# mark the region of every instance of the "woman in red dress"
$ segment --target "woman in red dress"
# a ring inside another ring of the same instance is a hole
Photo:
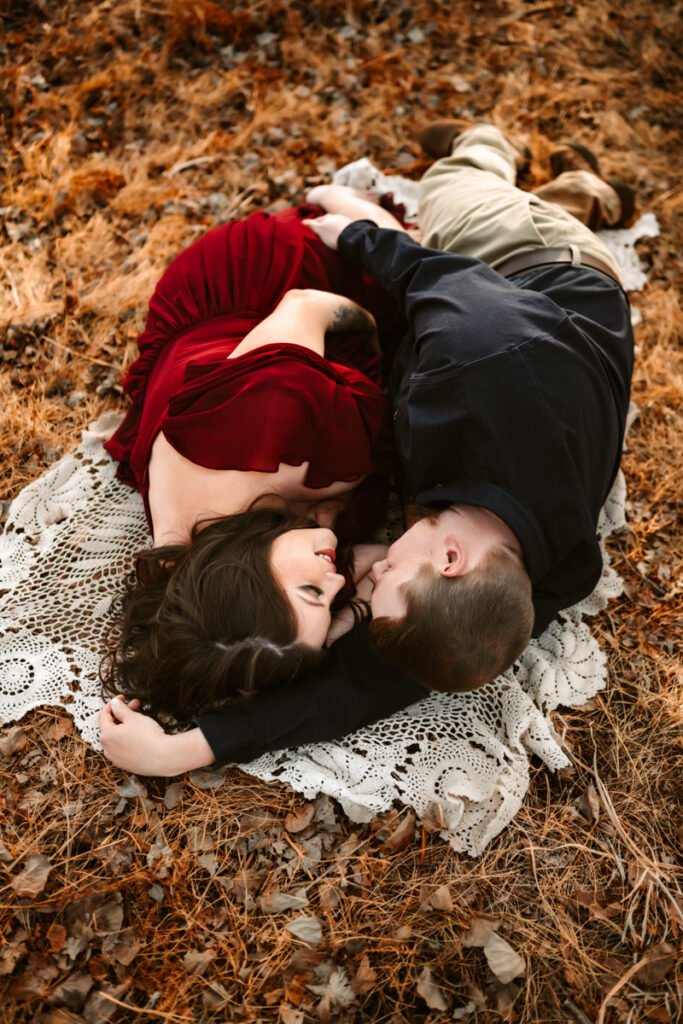
[[[123,600],[122,633],[103,662],[104,692],[139,698],[154,715],[164,711],[181,721],[235,697],[316,667],[330,624],[330,608],[345,579],[336,569],[337,538],[331,526],[346,539],[364,535],[381,517],[390,462],[387,402],[378,383],[377,349],[370,345],[377,317],[382,327],[397,331],[400,325],[392,302],[368,277],[346,265],[301,222],[318,211],[303,206],[271,216],[262,213],[213,229],[175,259],[159,282],[150,303],[146,327],[138,341],[140,353],[123,383],[133,405],[106,448],[119,463],[118,477],[141,491],[155,547],[141,554]]]

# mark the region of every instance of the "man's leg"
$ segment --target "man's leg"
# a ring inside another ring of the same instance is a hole
[[[612,267],[618,279],[619,273],[615,260],[589,227],[557,202],[570,198],[574,210],[593,210],[596,192],[611,221],[621,208],[621,201],[611,185],[588,171],[566,172],[558,178],[559,188],[542,187],[540,195],[520,190],[514,185],[521,151],[511,143],[499,129],[489,124],[469,128],[454,140],[450,155],[436,162],[420,181],[419,202],[419,221],[424,245],[478,258],[495,268],[514,256],[540,248],[575,247]],[[570,189],[566,186],[567,174],[573,175]],[[577,197],[582,191],[588,194],[579,204]]]
[[[571,170],[565,172],[538,188],[533,190],[533,194],[543,200],[558,205],[592,231],[617,225],[622,220],[622,202],[614,188],[606,181],[587,170]]]

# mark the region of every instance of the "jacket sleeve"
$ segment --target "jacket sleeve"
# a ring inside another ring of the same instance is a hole
[[[511,323],[517,322],[512,314],[519,304],[519,289],[478,259],[423,247],[403,232],[379,228],[370,221],[357,221],[349,225],[339,236],[339,250],[344,258],[366,270],[392,295],[407,320],[415,362],[410,367],[410,372],[428,373],[462,365],[483,358],[504,346],[510,339]],[[548,309],[538,309],[538,330],[548,318]],[[524,301],[533,306],[538,301],[535,297]],[[557,309],[551,317],[556,320]]]
[[[246,706],[208,713],[199,717],[195,723],[201,730],[212,749],[218,764],[229,762],[245,763],[273,750],[336,739],[387,716],[427,696],[429,691],[391,665],[370,643],[366,619],[334,644],[323,668],[312,676],[297,680],[287,686],[257,694]]]

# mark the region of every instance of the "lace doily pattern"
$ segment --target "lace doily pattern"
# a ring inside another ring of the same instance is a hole
[[[132,566],[132,553],[151,544],[140,496],[115,479],[115,464],[101,446],[121,419],[117,416],[104,416],[85,433],[79,450],[57,462],[50,470],[26,488],[14,499],[0,545],[0,719],[14,722],[37,705],[62,705],[73,717],[85,741],[99,748],[98,714],[101,709],[98,669],[102,651],[113,625],[112,602],[120,592],[122,579]]]
[[[442,815],[445,835],[453,847],[476,856],[511,819],[521,804],[529,782],[528,757],[535,753],[552,770],[568,764],[548,715],[559,704],[578,705],[606,685],[605,659],[583,618],[599,610],[621,587],[605,556],[605,572],[593,595],[558,619],[538,641],[533,641],[518,663],[495,682],[469,695],[435,694],[416,705],[340,741],[269,754],[243,767],[264,780],[282,780],[309,797],[321,792],[336,797],[352,820],[365,821],[398,800],[422,814]],[[0,548],[0,717],[11,723],[38,705],[59,705],[70,713],[85,740],[99,749],[97,716],[101,706],[98,667],[102,649],[114,625],[113,603],[120,592],[122,576],[132,568],[134,552],[150,543],[140,496],[115,479],[115,465],[101,446],[119,420],[109,414],[84,433],[80,447],[23,490],[12,504]],[[601,540],[623,523],[624,485],[619,477],[603,513],[600,529]]]

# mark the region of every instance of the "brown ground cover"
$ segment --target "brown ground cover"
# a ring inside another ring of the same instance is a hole
[[[84,746],[65,717],[40,709],[0,739],[0,1016],[4,1022],[151,1021],[379,1021],[670,1022],[682,1013],[681,816],[680,650],[683,543],[679,529],[683,444],[680,269],[683,233],[679,124],[681,4],[651,3],[395,0],[264,0],[222,5],[208,0],[0,0],[0,141],[3,171],[0,198],[0,499],[7,501],[78,441],[81,429],[105,409],[124,409],[120,386],[155,281],[172,256],[214,222],[294,202],[336,166],[366,154],[379,166],[417,177],[427,165],[413,139],[427,119],[454,113],[483,117],[525,133],[534,155],[528,183],[547,178],[550,140],[573,137],[591,145],[609,168],[636,183],[640,210],[656,212],[662,235],[637,243],[650,280],[633,302],[641,312],[633,397],[639,409],[623,462],[629,489],[629,527],[610,547],[627,590],[594,627],[610,659],[610,686],[587,706],[554,716],[574,764],[557,778],[536,766],[525,806],[511,825],[477,861],[451,853],[430,823],[397,808],[366,826],[353,826],[327,797],[312,802],[238,772],[136,783]]]

